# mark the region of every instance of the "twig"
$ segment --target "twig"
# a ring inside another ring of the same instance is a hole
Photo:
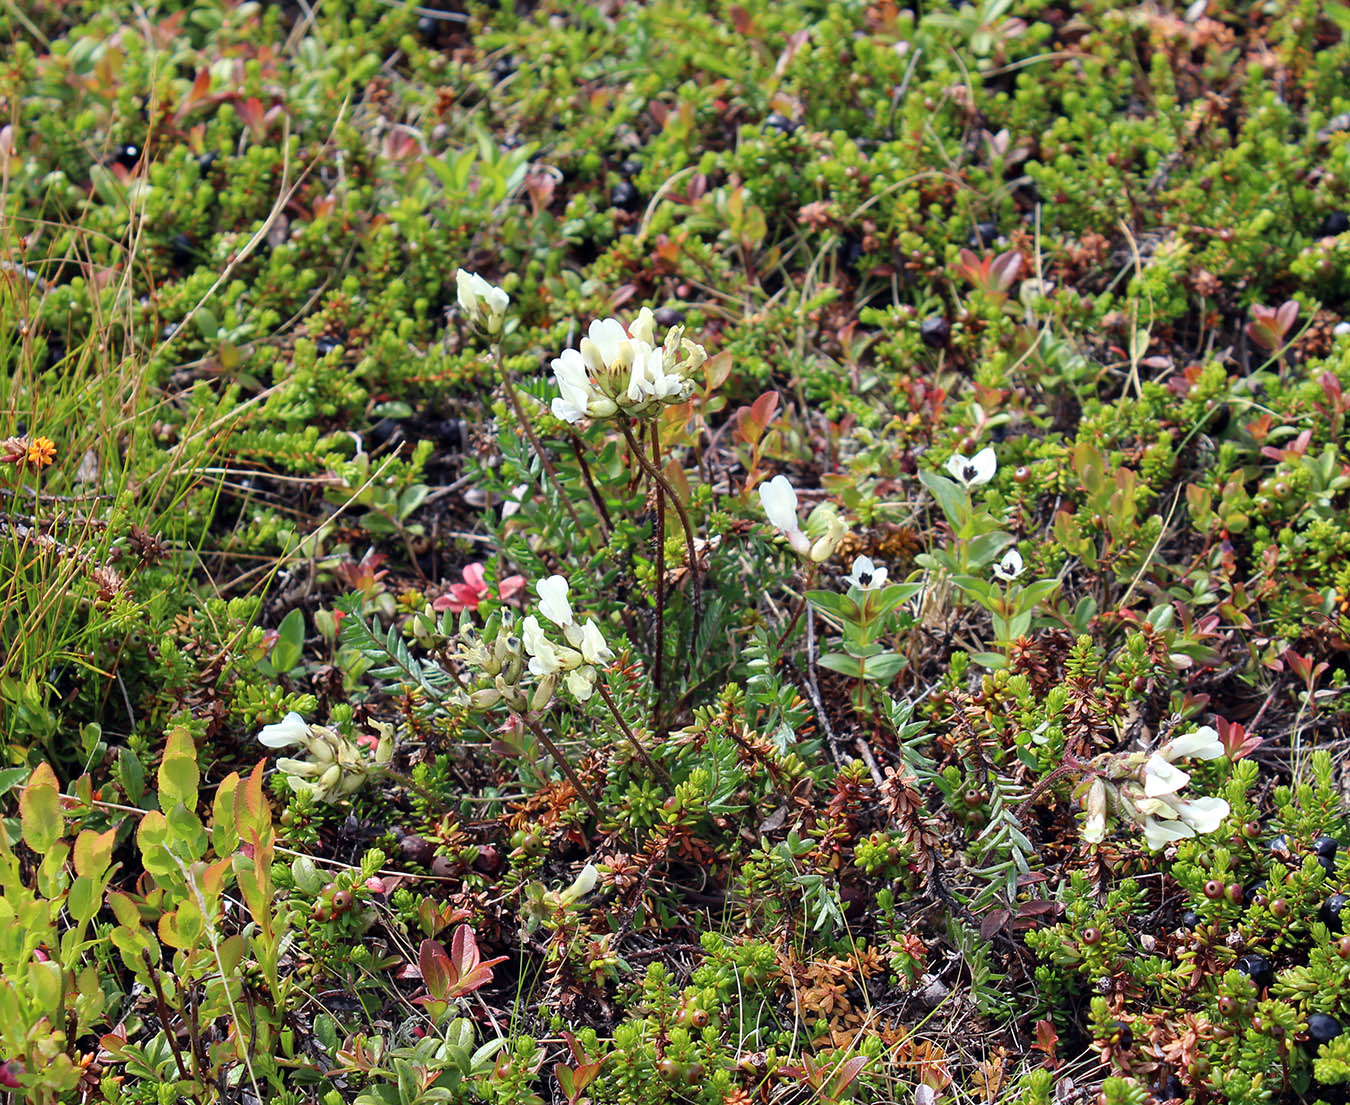
[[[655,531],[656,555],[656,624],[651,727],[654,734],[662,734],[661,724],[664,682],[664,657],[665,635],[664,630],[665,596],[665,496],[658,488],[657,495],[657,515]],[[652,449],[654,466],[660,468],[659,431],[654,421],[652,427]]]
[[[671,780],[664,768],[653,760],[626,722],[606,687],[601,683],[597,682],[596,686],[600,693],[602,698],[615,718],[627,738],[649,769],[665,783],[668,788],[671,784]]]

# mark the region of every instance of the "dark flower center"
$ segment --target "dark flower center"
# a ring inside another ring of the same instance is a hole
[[[860,586],[865,587],[870,586],[872,579],[872,574],[864,572],[858,575],[858,581]]]
[[[978,471],[974,464],[967,464],[963,469],[963,480],[968,483],[974,479],[978,475]]]

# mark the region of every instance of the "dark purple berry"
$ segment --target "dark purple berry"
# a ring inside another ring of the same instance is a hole
[[[1342,930],[1342,921],[1341,916],[1343,908],[1348,900],[1347,895],[1340,893],[1336,893],[1327,898],[1319,910],[1318,918],[1332,933],[1339,934]]]
[[[976,223],[968,239],[968,243],[971,249],[982,249],[992,245],[997,237],[997,227],[995,223],[990,221]]]
[[[1336,855],[1339,843],[1335,838],[1328,835],[1321,835],[1312,842],[1312,849],[1317,856],[1325,858],[1334,859]]]
[[[409,862],[425,865],[430,863],[434,854],[433,845],[423,837],[418,835],[407,835],[398,843],[402,857]]]
[[[1204,919],[1197,911],[1188,909],[1181,914],[1180,921],[1183,927],[1189,930],[1194,930],[1203,924]]]
[[[631,157],[626,159],[619,165],[619,172],[626,179],[630,180],[639,175],[643,169],[643,165],[640,159]]]
[[[630,212],[636,211],[641,205],[641,198],[636,188],[629,181],[622,181],[613,188],[610,194],[610,206]]]
[[[925,344],[932,348],[941,348],[947,344],[950,336],[950,324],[943,316],[931,316],[923,320],[920,326],[920,335]]]
[[[1266,989],[1274,982],[1274,972],[1270,961],[1264,956],[1257,954],[1249,954],[1239,958],[1235,965],[1238,970],[1249,977],[1258,988]]]
[[[342,343],[336,336],[324,334],[317,339],[315,344],[316,354],[321,357],[326,356],[339,348]]]
[[[1338,236],[1350,229],[1350,216],[1345,212],[1332,212],[1325,217],[1318,228],[1318,237]]]
[[[425,45],[434,45],[439,38],[441,21],[430,15],[422,15],[417,21],[417,33]]]
[[[654,318],[657,324],[664,327],[670,327],[678,325],[684,321],[685,315],[683,311],[672,307],[664,307],[657,310],[654,314]]]
[[[764,121],[764,129],[772,130],[785,135],[791,135],[797,128],[797,124],[782,114],[775,112],[767,116]]]
[[[1336,1019],[1324,1013],[1313,1013],[1308,1016],[1307,1041],[1310,1050],[1314,1050],[1331,1041],[1342,1034],[1343,1028]]]

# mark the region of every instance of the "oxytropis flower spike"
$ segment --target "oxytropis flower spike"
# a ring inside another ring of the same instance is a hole
[[[683,327],[670,328],[661,347],[655,346],[654,315],[646,306],[627,328],[616,318],[592,321],[577,350],[566,350],[550,363],[561,395],[552,401],[551,409],[557,418],[574,423],[584,418],[605,419],[620,413],[641,418],[663,405],[687,401],[693,390],[692,374],[707,360],[704,348],[683,338]]]
[[[1184,798],[1180,793],[1191,781],[1190,773],[1176,766],[1176,761],[1186,759],[1211,760],[1224,756],[1224,749],[1216,730],[1206,726],[1167,742],[1154,751],[1106,754],[1093,761],[1095,775],[1077,789],[1087,816],[1082,829],[1083,838],[1093,844],[1105,839],[1108,815],[1115,813],[1134,822],[1142,829],[1149,848],[1156,850],[1174,841],[1216,831],[1230,812],[1229,803],[1218,797]]]
[[[986,447],[971,458],[958,454],[953,455],[946,463],[946,469],[951,476],[967,488],[978,486],[989,482],[993,477],[997,469],[996,455],[992,447]]]
[[[501,333],[509,301],[508,293],[493,285],[480,276],[460,268],[456,275],[458,304],[471,323],[486,336],[493,337]]]
[[[331,728],[308,725],[298,713],[290,712],[281,722],[266,726],[259,734],[259,742],[274,750],[302,743],[309,754],[308,760],[280,756],[276,764],[293,791],[310,793],[317,801],[332,802],[357,790],[364,784],[371,770],[390,763],[394,752],[393,727],[377,723],[378,737],[364,737],[363,743],[374,745],[373,757],[368,757],[357,744]]]
[[[577,622],[568,598],[569,585],[565,577],[556,574],[536,583],[540,614],[562,630],[567,645],[559,645],[549,640],[540,621],[532,615],[525,617],[522,628],[522,642],[529,659],[528,670],[543,681],[532,697],[532,702],[547,703],[558,678],[562,677],[569,691],[580,701],[588,700],[593,693],[598,667],[606,665],[615,658],[595,620],[588,620],[584,625]]]

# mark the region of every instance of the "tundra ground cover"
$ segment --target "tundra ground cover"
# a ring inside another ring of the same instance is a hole
[[[5,6],[0,125],[0,708],[7,760],[0,767],[0,1089],[31,1101],[467,1102],[1142,1101],[1344,1102],[1350,1077],[1350,952],[1345,781],[1350,215],[1350,13],[1317,3],[932,5],[785,0],[421,7],[367,0],[293,5],[111,2]]]

